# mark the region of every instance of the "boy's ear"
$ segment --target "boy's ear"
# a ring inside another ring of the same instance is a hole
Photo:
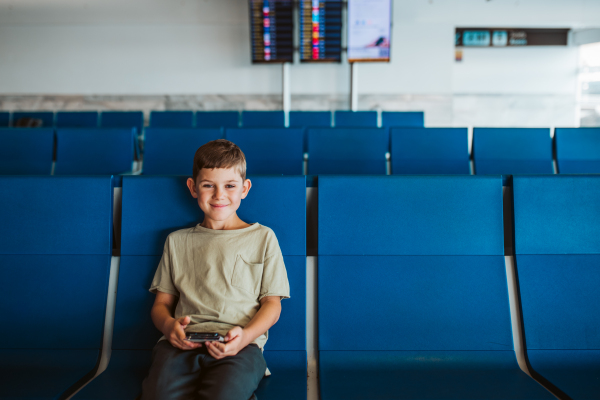
[[[249,191],[252,186],[250,179],[245,179],[243,185],[244,188],[242,194],[241,198],[243,199],[247,196]]]
[[[189,178],[187,179],[187,183],[188,189],[189,189],[192,196],[192,197],[197,198],[198,198],[197,188],[195,182],[193,178]]]

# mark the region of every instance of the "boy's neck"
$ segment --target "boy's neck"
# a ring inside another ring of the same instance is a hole
[[[209,229],[218,230],[234,230],[246,228],[251,225],[243,221],[235,214],[223,221],[218,221],[210,219],[205,217],[203,221],[200,225],[205,228]]]

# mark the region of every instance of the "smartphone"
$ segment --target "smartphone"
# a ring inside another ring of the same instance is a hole
[[[200,343],[209,341],[213,341],[224,342],[224,337],[220,335],[217,333],[207,333],[187,332],[185,340],[193,342],[200,342]]]

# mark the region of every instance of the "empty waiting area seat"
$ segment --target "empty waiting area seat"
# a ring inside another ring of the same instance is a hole
[[[331,119],[332,115],[330,111],[289,111],[289,127],[293,128],[312,127],[331,127]]]
[[[560,398],[583,399],[597,399],[600,389],[600,275],[600,176],[535,176],[520,176],[513,179],[516,265],[518,275],[526,350],[531,368],[544,380],[548,381],[559,390]]]
[[[308,174],[386,174],[386,154],[388,150],[388,142],[386,129],[372,128],[313,128],[308,130],[308,151],[309,155],[308,166]]]
[[[248,127],[265,128],[269,127],[272,128],[281,128],[285,127],[285,115],[283,111],[242,111],[241,117],[242,121],[241,126],[248,128]]]
[[[391,154],[392,174],[470,174],[468,146],[468,128],[392,128],[390,133],[391,141]]]
[[[50,128],[54,126],[54,113],[50,111],[16,111],[12,113],[12,121],[11,123],[13,127],[45,127]],[[30,120],[41,120],[41,126],[31,126]]]
[[[103,111],[100,116],[100,126],[104,128],[136,128],[137,135],[141,134],[144,126],[144,116],[142,111]]]
[[[3,293],[4,299],[0,304],[0,385],[0,399],[51,399],[66,398],[78,384],[93,376],[99,360],[103,334],[111,259],[113,214],[112,207],[113,186],[111,177],[0,177],[0,267],[4,282]]]
[[[382,111],[382,127],[424,127],[424,112],[400,112]]]
[[[190,196],[185,177],[130,177],[123,178],[122,216],[122,246],[112,351],[111,359],[107,369],[75,396],[75,399],[133,399],[139,392],[150,363],[152,349],[161,335],[151,321],[150,312],[155,296],[147,292],[161,257],[166,237],[173,231],[195,225],[204,219],[196,200]],[[273,229],[278,239],[285,261],[292,297],[282,301],[282,317],[269,332],[269,339],[266,345],[264,355],[272,375],[263,379],[257,391],[257,396],[262,400],[290,399],[306,400],[306,332],[305,200],[305,177],[251,177],[253,184],[250,194],[243,201],[238,213],[243,220],[251,223],[258,222]]]
[[[99,115],[97,111],[60,111],[56,113],[56,120],[55,124],[57,128],[93,128],[98,126],[98,119]]]
[[[552,145],[549,128],[473,128],[473,150],[475,170],[477,175],[496,174],[553,174]]]
[[[600,173],[600,128],[558,128],[555,130],[556,150],[556,155],[558,167],[558,173],[565,174],[571,174]]]
[[[197,111],[196,114],[196,122],[195,126],[199,128],[220,128],[218,127],[230,128],[239,127],[239,111]]]
[[[545,389],[519,369],[513,347],[504,254],[502,183],[501,177],[440,177],[436,176],[338,177],[320,176],[319,181],[318,282],[319,354],[321,399],[554,399]],[[357,214],[367,206],[375,212],[365,219]]]
[[[239,146],[245,155],[247,163],[247,173],[251,175],[262,174],[266,174],[303,175],[303,150],[304,132],[302,129],[284,128],[277,129],[273,128],[257,129],[240,128],[238,129],[227,129],[225,134],[227,139]]]
[[[54,130],[45,128],[41,129],[21,128],[22,129],[4,128],[0,130],[0,175],[50,175],[52,169],[52,165],[54,144]]]
[[[146,128],[145,133],[144,158],[143,175],[192,175],[193,163],[194,156],[198,148],[210,141],[222,138],[223,134],[220,129],[203,129],[191,128],[187,129],[165,128]]]
[[[189,128],[193,127],[194,117],[194,111],[152,111],[150,115],[150,127],[163,128]]]
[[[10,113],[8,112],[0,112],[0,127],[4,128],[5,127],[9,127],[10,117]]]
[[[377,111],[338,111],[340,110],[334,112],[334,127],[363,127],[376,128],[378,124],[377,123]]]
[[[134,129],[84,128],[65,128],[56,130],[56,156],[55,175],[116,175],[131,172],[133,163]]]

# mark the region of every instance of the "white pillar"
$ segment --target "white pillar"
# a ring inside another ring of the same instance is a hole
[[[358,111],[358,63],[351,63],[350,66],[351,70],[350,72],[351,78],[350,95],[351,111]]]
[[[282,63],[283,89],[283,109],[285,117],[285,126],[288,127],[289,125],[289,112],[291,109],[291,96],[290,73],[290,63]]]

